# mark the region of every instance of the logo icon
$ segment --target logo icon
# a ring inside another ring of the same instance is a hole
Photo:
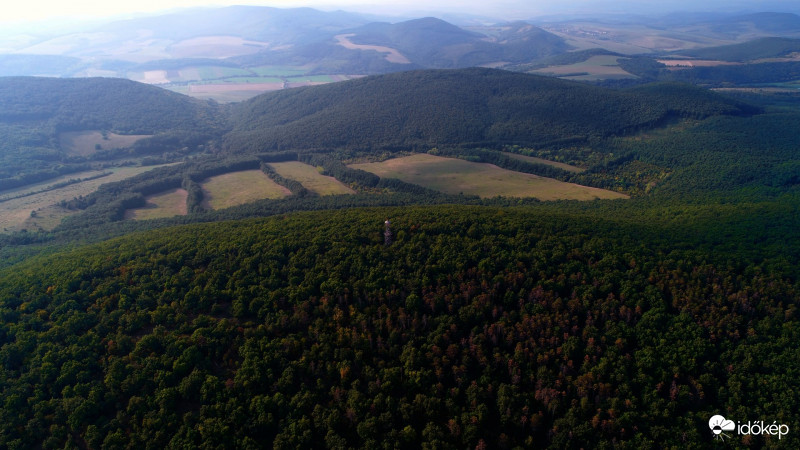
[[[725,419],[722,415],[713,415],[709,420],[709,426],[715,438],[724,441],[724,437],[731,437],[724,431],[734,431],[736,427],[735,423],[733,421]]]

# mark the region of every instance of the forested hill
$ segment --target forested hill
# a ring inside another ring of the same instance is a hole
[[[653,219],[646,225],[525,209],[440,206],[433,208],[358,209],[158,230],[28,262],[0,275],[0,448],[383,448],[582,448],[714,448],[708,418],[719,413],[788,425],[788,436],[732,436],[734,449],[741,439],[754,448],[798,448],[800,388],[796,362],[800,352],[799,289],[786,260],[756,261],[728,250],[700,245],[704,236],[749,235],[738,242],[747,247],[772,234],[767,227],[742,227],[741,220],[716,216],[704,224],[669,225]],[[381,234],[385,217],[391,217],[397,240],[387,248]],[[793,223],[792,212],[782,208],[781,223]],[[779,238],[796,243],[797,227]],[[756,214],[750,218],[766,222],[768,215]]]
[[[238,105],[234,112],[234,129],[226,138],[226,146],[233,151],[250,151],[270,149],[316,147],[342,147],[359,148],[426,146],[472,143],[508,143],[533,144],[557,140],[608,136],[654,126],[673,116],[702,117],[719,114],[742,114],[752,112],[751,108],[732,100],[686,85],[663,84],[627,91],[618,91],[557,79],[490,69],[471,69],[414,71],[371,77],[323,86],[296,89],[265,94]]]
[[[764,58],[780,58],[787,57],[794,53],[800,52],[800,39],[796,39],[776,37],[766,37],[742,43],[715,47],[677,51],[676,54],[689,56],[704,59],[714,59],[733,62],[743,62],[756,60]]]
[[[217,128],[223,122],[216,106],[156,87],[123,79],[109,78],[81,78],[69,79],[30,77],[0,77],[0,122],[11,123],[22,122],[30,126],[44,126],[58,131],[95,129],[113,131],[123,134],[153,134],[161,132],[180,130],[205,130]]]

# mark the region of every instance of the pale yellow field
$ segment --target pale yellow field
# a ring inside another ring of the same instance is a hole
[[[4,232],[27,229],[27,224],[45,223],[45,221],[28,221],[33,210],[44,210],[64,200],[68,201],[76,197],[89,195],[97,189],[102,184],[119,181],[162,166],[149,166],[147,167],[128,167],[106,170],[114,172],[107,176],[74,184],[44,192],[0,202],[0,232]],[[1,198],[7,198],[40,190],[56,183],[70,179],[78,179],[85,178],[100,174],[106,171],[91,171],[67,175],[41,183],[3,192]],[[77,213],[78,211],[58,210],[60,217]]]
[[[263,199],[277,199],[292,195],[288,189],[275,183],[265,174],[259,170],[249,170],[229,173],[208,178],[202,184],[204,198],[203,206],[208,209],[221,209]]]
[[[475,163],[453,158],[447,158],[426,154],[416,154],[410,156],[392,159],[378,163],[353,164],[350,167],[372,172],[381,177],[398,178],[404,181],[451,194],[477,195],[486,198],[498,196],[517,197],[533,197],[542,200],[558,200],[563,199],[584,200],[629,198],[623,194],[606,190],[578,185],[557,180],[503,169],[491,164]]]
[[[146,197],[147,203],[146,207],[127,210],[125,213],[125,219],[144,220],[151,219],[172,217],[178,215],[186,215],[188,211],[187,204],[188,192],[183,189],[173,189],[159,194]]]
[[[369,45],[355,44],[348,39],[356,34],[343,34],[335,36],[337,43],[347,49],[368,50],[376,51],[380,53],[386,53],[385,58],[388,62],[403,64],[410,64],[411,62],[407,57],[403,55],[397,50],[389,47],[373,45]]]
[[[28,230],[43,230],[48,231],[53,229],[60,224],[62,219],[70,215],[75,213],[75,212],[57,205],[52,205],[37,210],[34,216],[30,216],[25,220],[20,228]]]
[[[353,190],[333,177],[321,175],[317,169],[313,166],[296,161],[289,161],[291,162],[274,163],[269,164],[278,174],[285,178],[294,180],[299,182],[307,189],[320,195],[353,194]]]

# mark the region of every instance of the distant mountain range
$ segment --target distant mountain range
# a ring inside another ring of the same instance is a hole
[[[13,36],[0,39],[0,76],[35,75],[66,77],[98,76],[126,78],[166,86],[183,93],[197,94],[197,84],[212,84],[214,92],[240,89],[261,91],[334,81],[365,75],[428,68],[501,67],[520,67],[578,50],[601,48],[622,54],[728,45],[762,37],[800,37],[800,16],[787,13],[762,13],[743,15],[672,15],[656,20],[632,19],[540,23],[541,27],[528,22],[518,22],[460,27],[431,16],[394,23],[373,21],[361,15],[341,11],[325,12],[307,8],[284,9],[252,6],[234,6],[223,8],[197,9],[163,15],[114,22],[73,33],[55,36]]]
[[[83,32],[41,39],[15,48],[2,57],[8,62],[0,71],[0,75],[117,76],[135,78],[136,71],[172,70],[200,66],[217,65],[244,68],[275,64],[310,67],[312,73],[347,73],[362,74],[381,73],[412,68],[451,68],[519,62],[563,52],[569,49],[564,40],[527,23],[505,24],[499,33],[491,36],[478,32],[465,30],[439,19],[426,18],[396,23],[370,22],[362,16],[344,12],[324,12],[308,8],[284,9],[261,7],[236,6],[219,9],[208,9],[116,22]]]

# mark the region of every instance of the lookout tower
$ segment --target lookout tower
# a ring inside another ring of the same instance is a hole
[[[385,222],[385,232],[384,230],[385,245],[388,246],[392,244],[392,241],[393,237],[392,232],[390,226],[391,225],[389,219],[387,218]]]

